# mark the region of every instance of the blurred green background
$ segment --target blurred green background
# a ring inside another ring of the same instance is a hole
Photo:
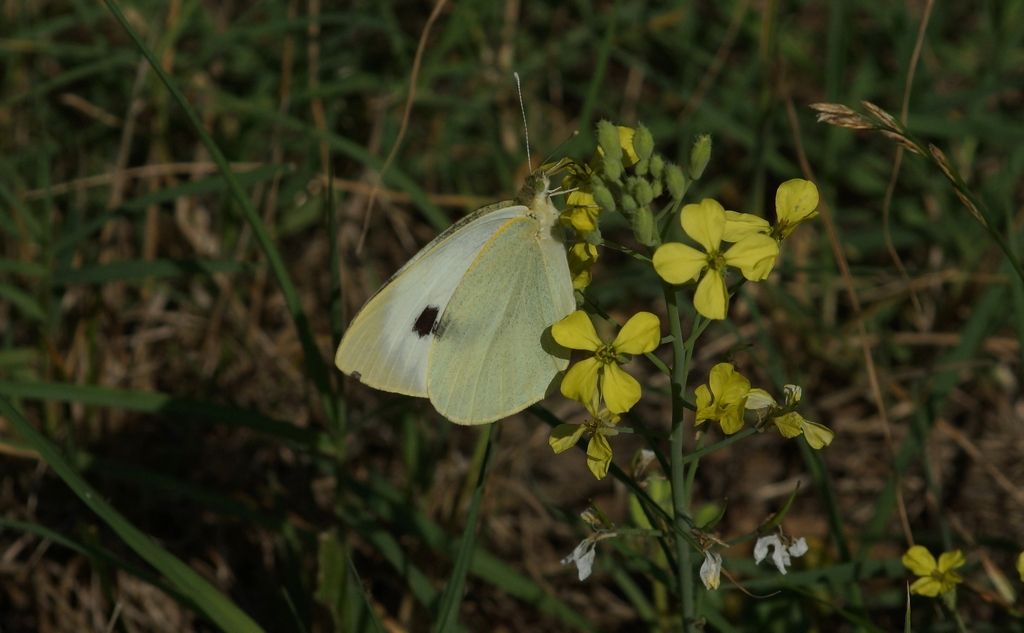
[[[809,540],[812,552],[786,577],[751,563],[748,545],[726,550],[726,567],[756,598],[727,581],[700,603],[714,631],[891,630],[904,626],[906,526],[934,552],[961,546],[969,555],[959,607],[974,631],[1024,630],[1009,605],[1023,589],[1009,563],[1024,544],[1024,402],[1020,390],[1024,304],[1021,282],[932,162],[905,154],[885,213],[898,145],[880,135],[818,125],[809,103],[870,101],[899,117],[920,22],[929,19],[908,100],[908,129],[940,147],[992,213],[1005,240],[1019,249],[1024,197],[1024,2],[540,2],[451,0],[440,9],[426,40],[405,136],[386,174],[377,176],[399,133],[417,48],[433,5],[425,2],[120,2],[124,19],[183,95],[236,176],[236,193],[180,106],[107,4],[89,1],[0,2],[0,397],[12,405],[0,411],[0,627],[4,632],[245,630],[253,622],[270,631],[431,631],[455,557],[481,458],[480,430],[450,425],[418,400],[378,393],[343,379],[330,362],[344,323],[389,275],[448,223],[477,206],[513,196],[528,171],[513,71],[520,73],[533,155],[589,155],[598,119],[649,126],[663,155],[682,162],[698,132],[714,137],[712,162],[688,198],[716,197],[728,208],[771,216],[776,185],[811,168],[829,215],[791,238],[771,284],[744,290],[730,321],[715,325],[701,341],[692,380],[703,383],[710,365],[731,358],[759,385],[802,384],[806,415],[835,429],[836,441],[818,456],[766,433],[704,458],[694,503],[725,505],[724,537],[754,530],[801,483],[785,530]],[[553,397],[548,408],[500,423],[459,620],[466,631],[671,630],[673,608],[649,544],[620,538],[600,544],[594,576],[582,583],[560,561],[588,531],[577,516],[590,503],[627,525],[629,490],[614,480],[594,481],[579,454],[552,455],[544,419],[579,419],[580,411]],[[608,250],[595,271],[592,295],[617,317],[658,308],[659,285],[650,271]],[[658,441],[669,427],[665,382],[649,365],[635,364],[650,392],[631,420]],[[915,630],[955,630],[930,601],[913,600]],[[622,436],[614,449],[623,468],[642,439]],[[627,243],[630,235],[613,222],[605,235]],[[369,193],[379,181],[375,210],[366,221]],[[842,278],[835,248],[851,266]],[[873,357],[877,395],[864,360]]]

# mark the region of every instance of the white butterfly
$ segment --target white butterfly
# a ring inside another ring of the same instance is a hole
[[[485,206],[457,222],[429,243],[386,282],[353,319],[336,352],[336,365],[345,373],[374,388],[429,399],[439,413],[458,424],[483,424],[507,417],[542,399],[557,374],[568,366],[569,352],[550,339],[549,327],[575,310],[573,289],[564,246],[547,173],[534,172],[516,199]]]

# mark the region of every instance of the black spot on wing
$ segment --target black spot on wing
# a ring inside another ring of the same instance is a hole
[[[412,331],[416,333],[421,338],[425,337],[434,332],[438,320],[439,310],[438,306],[426,306],[416,319],[412,327]]]

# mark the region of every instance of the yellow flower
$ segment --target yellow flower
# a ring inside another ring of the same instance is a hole
[[[958,583],[962,582],[962,577],[953,570],[963,566],[966,561],[964,554],[959,550],[942,553],[937,562],[929,550],[922,546],[916,545],[908,549],[902,557],[902,563],[910,571],[919,577],[910,587],[911,593],[929,597],[934,597],[952,591]]]
[[[600,209],[591,193],[581,190],[577,190],[569,193],[566,200],[566,207],[562,214],[562,219],[578,232],[583,234],[592,232],[597,229],[597,220]]]
[[[778,188],[776,194],[776,223],[772,230],[772,235],[779,240],[785,239],[799,224],[818,215],[817,208],[819,201],[818,191],[813,182],[801,179],[791,179],[781,184]]]
[[[762,389],[756,388],[749,391],[745,404],[745,409],[757,411],[759,419],[763,420],[768,419],[776,426],[783,437],[793,438],[803,434],[809,445],[815,449],[820,449],[830,444],[834,437],[834,432],[824,425],[807,420],[793,410],[800,400],[802,391],[800,387],[795,385],[785,385],[784,389],[786,396],[785,405],[779,405],[772,396]]]
[[[718,421],[724,433],[730,435],[740,430],[743,425],[744,403],[750,388],[750,381],[740,375],[730,363],[720,363],[712,367],[709,378],[709,384],[698,386],[695,391],[697,409],[695,425],[699,426],[706,420]]]
[[[710,319],[725,319],[728,307],[728,294],[724,278],[725,269],[729,266],[739,268],[745,278],[751,281],[765,280],[771,270],[779,251],[777,241],[764,234],[754,233],[743,237],[727,249],[721,250],[726,224],[726,212],[714,199],[704,199],[701,203],[685,205],[681,212],[681,224],[686,234],[702,246],[703,251],[678,243],[667,243],[658,248],[653,257],[653,264],[658,274],[668,283],[679,284],[699,279],[693,303],[698,312]]]
[[[561,394],[590,406],[599,394],[612,413],[625,413],[641,398],[641,386],[635,379],[620,368],[619,364],[626,362],[629,355],[643,354],[654,350],[660,342],[660,322],[654,314],[647,312],[639,312],[629,319],[611,343],[605,343],[598,335],[588,315],[582,311],[576,311],[553,325],[551,332],[555,341],[566,348],[594,352],[593,356],[580,361],[568,369],[561,382]]]
[[[590,284],[591,278],[590,270],[598,258],[598,251],[596,246],[587,242],[577,242],[568,250],[568,261],[574,289],[581,290],[585,288]]]
[[[798,224],[818,216],[816,209],[819,201],[819,195],[816,187],[812,182],[801,179],[791,179],[781,184],[776,193],[776,222],[772,226],[767,220],[751,214],[727,211],[723,240],[729,242],[735,242],[747,236],[755,234],[767,234],[780,242],[791,234]]]
[[[613,456],[612,449],[607,438],[618,434],[616,426],[620,420],[619,416],[605,408],[595,412],[593,402],[585,405],[590,415],[582,424],[562,424],[555,427],[550,434],[549,443],[555,453],[559,454],[574,446],[586,431],[590,438],[587,449],[587,465],[597,479],[602,479],[607,475]]]

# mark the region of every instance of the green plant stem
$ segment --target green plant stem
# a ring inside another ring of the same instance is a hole
[[[685,439],[690,429],[685,422],[685,408],[683,400],[689,367],[690,353],[683,341],[678,303],[678,295],[674,288],[666,284],[664,290],[667,308],[667,316],[673,339],[673,358],[671,380],[672,414],[672,425],[670,441],[671,460],[671,480],[674,520],[678,527],[688,515],[687,500],[689,496],[686,487],[684,456],[685,450]],[[694,619],[694,605],[693,586],[691,582],[691,559],[692,551],[687,539],[676,530],[677,575],[682,609],[682,630],[691,632]]]

